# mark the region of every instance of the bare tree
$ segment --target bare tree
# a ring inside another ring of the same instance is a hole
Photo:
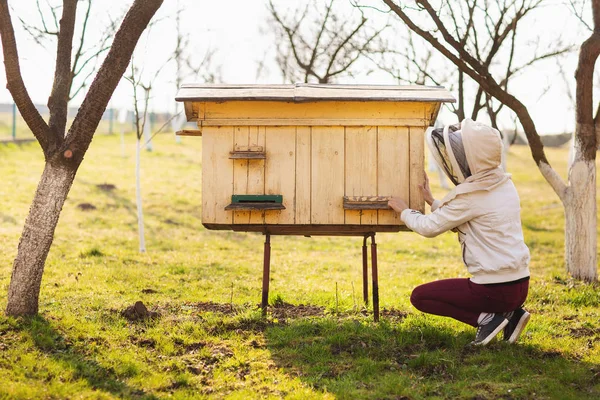
[[[63,0],[62,13],[58,26],[57,41],[57,53],[54,80],[48,104],[50,113],[48,124],[44,121],[31,100],[21,74],[19,62],[18,49],[7,0],[0,0],[0,31],[8,88],[22,116],[41,146],[45,159],[45,167],[39,183],[19,242],[18,253],[14,261],[6,311],[7,315],[32,315],[37,313],[40,287],[46,259],[51,246],[61,210],[72,185],[74,178],[93,137],[100,120],[115,89],[127,67],[140,36],[162,3],[162,0],[135,0],[123,19],[105,59],[98,71],[77,114],[68,131],[66,130],[67,108],[71,86],[73,39],[75,29],[78,0]]]
[[[169,59],[149,78],[145,82],[144,77],[143,69],[137,69],[133,56],[130,66],[132,73],[124,78],[132,84],[134,119],[136,137],[136,160],[135,167],[136,189],[136,203],[138,223],[139,245],[139,250],[141,253],[146,252],[143,210],[141,190],[141,149],[145,145],[148,151],[152,151],[152,147],[151,142],[154,136],[164,128],[151,135],[150,124],[148,123],[149,111],[149,105],[152,89],[152,84],[157,78],[163,69],[172,59]],[[144,93],[140,99],[140,91]]]
[[[410,29],[425,40],[466,75],[478,83],[484,92],[509,108],[515,113],[527,137],[533,158],[542,174],[561,200],[565,210],[565,254],[567,269],[574,278],[594,282],[597,278],[596,168],[595,164],[597,141],[596,129],[600,129],[600,111],[594,117],[593,96],[593,75],[595,63],[600,53],[600,0],[592,0],[593,30],[589,38],[581,45],[576,76],[576,99],[575,160],[569,171],[568,183],[564,181],[551,166],[546,156],[534,122],[525,105],[510,92],[509,88],[494,76],[490,67],[478,53],[469,51],[459,34],[448,29],[447,18],[443,11],[445,2],[435,5],[427,0],[415,0],[413,4],[400,6],[394,0],[381,0]],[[542,0],[530,0],[525,6],[538,3]],[[492,2],[483,2],[481,7],[488,8]],[[507,31],[505,22],[500,28],[499,32]],[[518,7],[517,12],[524,12]]]
[[[385,27],[378,30],[372,29],[369,25],[367,19],[361,11],[359,18],[342,18],[334,10],[336,0],[312,0],[304,6],[287,15],[282,15],[270,0],[269,7],[276,38],[277,62],[282,73],[284,81],[291,82],[301,81],[306,82],[331,83],[343,75],[352,76],[357,62],[366,54],[374,52],[380,48],[379,38]]]

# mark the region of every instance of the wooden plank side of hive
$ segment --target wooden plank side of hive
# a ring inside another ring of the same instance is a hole
[[[229,159],[229,153],[232,148],[234,140],[234,132],[232,127],[209,127],[204,130],[202,149],[202,222],[208,224],[232,224],[232,213],[223,209],[230,203],[233,192],[234,174],[234,169],[233,160]]]
[[[311,223],[316,225],[339,224],[344,224],[343,196],[344,192],[344,126],[314,126],[312,130],[311,157]]]
[[[386,127],[382,126],[378,128],[378,166],[377,168],[378,196],[393,196],[402,198],[407,201],[410,199],[409,192],[410,167],[409,148],[409,127]],[[401,225],[402,223],[399,214],[392,210],[378,210],[378,225]]]
[[[234,170],[233,177],[233,194],[248,194],[248,174],[249,160],[245,159],[233,159]],[[244,126],[242,127],[233,127],[234,133],[234,138],[233,149],[243,146],[248,146],[249,138],[249,126]],[[233,224],[248,224],[250,220],[250,211],[232,211]]]
[[[410,145],[410,167],[409,208],[423,212],[424,212],[424,197],[418,185],[424,183],[424,139],[425,127],[409,127]]]
[[[426,122],[426,118],[423,112],[424,103],[418,102],[323,101],[319,102],[301,103],[274,101],[226,101],[224,102],[212,102],[202,103],[200,122],[202,126],[223,125],[253,125],[324,126],[405,125],[423,126]]]
[[[296,186],[295,195],[295,224],[311,224],[311,127],[307,126],[298,126],[296,130],[296,160],[295,173],[296,177],[295,182]]]
[[[278,127],[266,127],[265,147],[266,151],[265,170],[265,194],[283,195],[283,204],[286,210],[274,211],[267,211],[265,214],[265,222],[268,224],[293,224],[295,219],[295,195],[296,187],[295,182],[296,150],[296,127],[292,126],[282,126]]]
[[[345,196],[373,196],[377,194],[377,128],[370,126],[365,126],[361,127],[345,127]],[[373,225],[377,224],[377,210],[345,210],[345,224],[368,225]]]

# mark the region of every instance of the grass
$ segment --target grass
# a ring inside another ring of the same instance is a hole
[[[527,305],[533,316],[526,333],[516,346],[496,341],[486,348],[469,348],[475,329],[452,320],[420,314],[409,303],[412,287],[436,279],[467,275],[454,234],[446,234],[428,240],[411,233],[378,234],[381,306],[387,309],[378,325],[361,308],[361,238],[273,237],[271,303],[280,306],[264,319],[256,306],[260,299],[263,236],[255,234],[205,230],[201,224],[201,139],[186,138],[178,145],[170,134],[156,137],[154,152],[143,154],[142,179],[148,253],[139,254],[134,197],[134,136],[126,135],[127,157],[122,156],[119,135],[95,137],[64,207],[46,265],[41,291],[39,316],[32,318],[0,318],[0,398],[88,398],[99,399],[122,398],[261,398],[320,399],[345,398],[400,399],[447,398],[486,399],[504,398],[591,399],[600,398],[600,286],[577,283],[566,276],[563,258],[563,211],[558,199],[543,180],[525,147],[513,147],[508,163],[521,196],[524,233],[532,254],[532,283]],[[6,293],[20,233],[44,163],[38,144],[0,145],[0,293]],[[160,318],[129,323],[119,312],[140,299]],[[567,149],[548,149],[548,157],[561,172],[566,168]],[[91,203],[96,209],[83,211],[77,205]],[[6,307],[6,295],[0,296],[0,309]]]

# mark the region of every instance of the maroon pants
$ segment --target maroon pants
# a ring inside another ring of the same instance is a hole
[[[415,308],[426,313],[443,316],[447,316],[476,327],[479,315],[483,312],[497,313],[514,311],[523,305],[528,294],[529,278],[514,282],[488,285],[476,284],[465,278],[456,278],[436,281],[418,286],[413,291],[410,299]]]

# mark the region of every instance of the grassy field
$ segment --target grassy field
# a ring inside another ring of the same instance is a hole
[[[271,302],[278,306],[264,319],[257,308],[260,298],[263,239],[262,235],[205,230],[201,224],[201,139],[187,137],[178,145],[172,135],[160,135],[155,141],[155,152],[143,153],[142,180],[148,253],[138,253],[134,182],[134,136],[126,136],[126,158],[122,154],[118,135],[95,138],[64,207],[47,263],[41,289],[40,316],[30,319],[0,318],[0,398],[94,398],[169,398],[412,399],[434,398],[497,399],[600,399],[600,286],[575,283],[565,273],[563,257],[563,214],[561,204],[536,169],[526,147],[513,147],[508,165],[521,196],[525,236],[532,253],[532,281],[528,304],[533,317],[521,341],[516,346],[497,341],[484,348],[468,348],[475,329],[452,320],[420,314],[409,303],[412,287],[436,279],[467,276],[454,233],[427,240],[411,233],[378,234],[381,306],[385,308],[380,324],[361,308],[361,238],[273,237]],[[0,145],[0,307],[4,310],[12,263],[23,224],[43,166],[42,153],[35,142],[22,145]],[[120,312],[140,299],[160,317],[144,322],[129,322]],[[565,171],[567,149],[548,149],[548,157],[560,171]],[[96,209],[82,211],[81,203],[92,204]]]

